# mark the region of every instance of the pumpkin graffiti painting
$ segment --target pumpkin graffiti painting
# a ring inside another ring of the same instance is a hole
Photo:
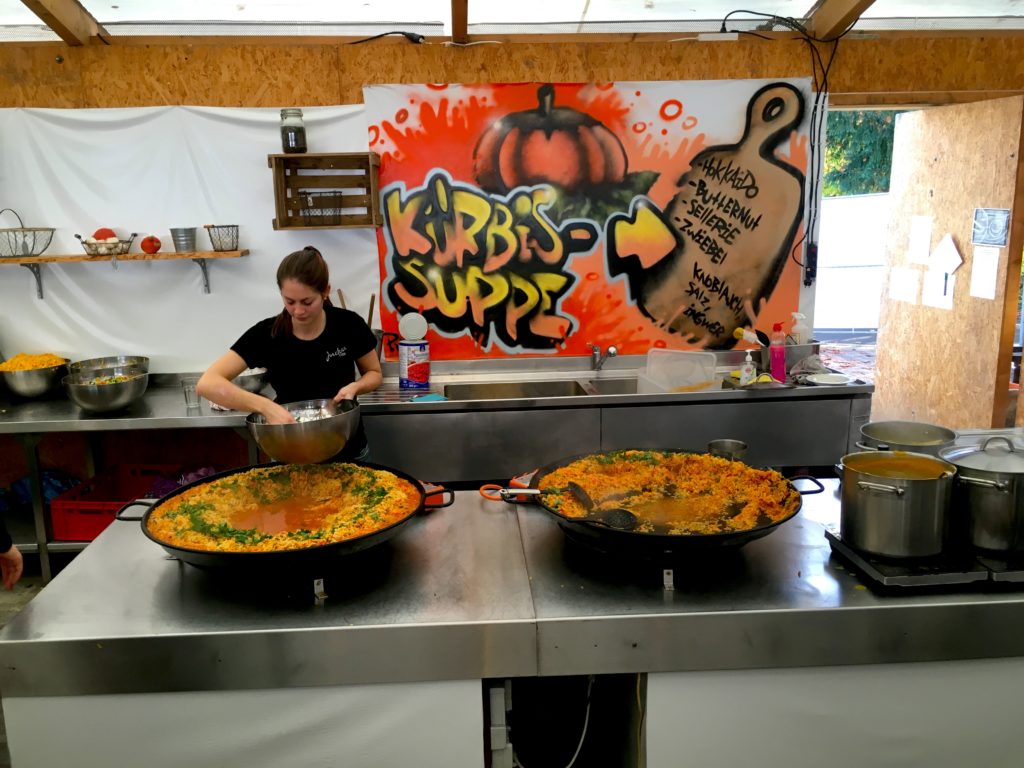
[[[388,85],[364,88],[371,149],[381,155],[379,184],[383,222],[378,238],[381,279],[381,320],[384,331],[395,333],[400,316],[417,311],[427,319],[432,358],[443,360],[530,355],[589,356],[591,344],[615,345],[621,354],[645,354],[650,348],[729,348],[736,343],[732,332],[739,327],[767,331],[799,308],[801,247],[811,126],[805,105],[813,94],[809,78],[754,81]]]
[[[591,116],[574,109],[554,106],[555,91],[552,85],[544,84],[537,91],[538,104],[537,109],[513,113],[494,122],[482,136],[473,153],[475,177],[482,190],[504,194],[517,187],[548,183],[572,191],[621,182],[626,174],[628,161],[621,141],[603,124]]]

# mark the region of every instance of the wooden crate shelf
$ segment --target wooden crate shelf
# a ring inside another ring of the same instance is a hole
[[[274,230],[311,229],[327,229],[357,227],[375,227],[381,224],[378,189],[379,156],[372,152],[359,153],[330,153],[274,154],[268,156],[268,164],[273,173],[275,211]]]

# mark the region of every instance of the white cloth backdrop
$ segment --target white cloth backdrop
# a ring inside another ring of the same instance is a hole
[[[210,249],[203,223],[240,225],[240,247],[251,251],[247,258],[208,260],[212,293],[203,294],[201,269],[190,260],[126,262],[43,264],[44,299],[37,299],[34,276],[25,268],[0,264],[0,351],[4,354],[54,352],[74,360],[116,354],[148,354],[153,372],[202,371],[251,324],[281,308],[275,281],[276,266],[285,254],[309,244],[319,247],[330,265],[333,288],[343,288],[349,307],[366,315],[371,293],[379,288],[375,229],[369,228],[274,232],[273,184],[266,156],[280,151],[279,110],[182,107],[157,108],[80,110],[2,109],[0,113],[0,205],[17,210],[26,225],[56,227],[55,239],[44,255],[84,254],[75,232],[87,237],[100,226],[113,227],[121,237],[138,231],[133,253],[144,235],[155,234],[163,243],[162,251],[173,251],[170,227],[197,226],[197,250]],[[367,150],[367,132],[362,106],[303,108],[309,148],[313,152],[354,152]],[[0,216],[0,228],[19,226],[9,212]]]

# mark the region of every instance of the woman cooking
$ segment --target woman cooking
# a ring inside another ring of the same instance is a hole
[[[271,424],[294,423],[294,417],[280,404],[317,399],[349,400],[378,388],[382,381],[381,367],[376,353],[376,339],[367,324],[354,312],[332,306],[329,299],[330,288],[328,267],[318,249],[308,246],[285,257],[277,269],[277,282],[284,305],[281,314],[260,321],[244,333],[201,377],[197,386],[198,393],[212,402],[234,410],[258,412]],[[244,390],[230,382],[247,368],[266,368],[269,382],[276,392],[276,402]],[[362,423],[337,458],[366,460],[369,451]]]

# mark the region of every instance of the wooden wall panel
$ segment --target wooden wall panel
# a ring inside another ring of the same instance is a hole
[[[259,107],[293,105],[317,106],[338,104],[338,71],[336,46],[184,46],[109,47],[90,46],[83,67],[82,88],[89,106],[195,105],[236,107],[243,106]]]
[[[790,37],[767,41],[746,37],[736,42],[649,42],[517,42],[459,47],[433,43],[414,45],[402,40],[387,39],[364,44],[244,42],[91,45],[73,49],[63,44],[0,44],[0,107],[112,107],[187,104],[218,106],[255,106],[359,104],[363,84],[394,82],[519,82],[531,80],[577,81],[765,78],[811,75],[807,45]],[[1024,92],[1024,33],[993,36],[920,36],[843,40],[830,77],[834,104],[891,102],[894,93],[901,103],[959,101],[998,92]]]
[[[86,56],[85,49],[78,47],[73,48],[62,44],[43,46],[14,47],[0,46],[0,105],[5,106],[66,108],[78,108],[88,106],[82,84],[83,62]]]
[[[890,192],[892,210],[885,263],[918,270],[923,281],[924,267],[909,263],[907,254],[911,216],[930,216],[933,221],[931,247],[935,247],[944,235],[951,234],[965,262],[956,272],[952,311],[892,300],[884,293],[879,324],[876,388],[870,417],[875,421],[896,419],[927,421],[956,429],[1001,426],[1005,423],[1013,323],[1016,315],[1022,244],[1020,235],[1001,251],[995,300],[972,297],[969,292],[973,257],[971,235],[975,207],[1012,208],[1017,198],[1024,97],[1016,97],[919,111],[902,115],[897,126]]]

